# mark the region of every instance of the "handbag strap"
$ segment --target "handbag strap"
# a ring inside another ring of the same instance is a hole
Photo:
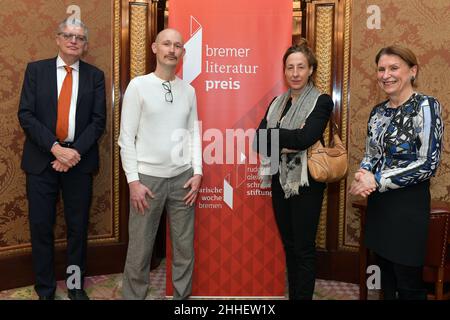
[[[331,123],[330,134],[332,140],[335,132],[341,139],[341,136],[339,130],[339,126],[334,117],[335,113],[333,107],[332,113],[331,111],[330,117],[327,123],[327,125],[329,121]],[[325,140],[323,134],[319,140],[323,146],[328,146],[329,144],[330,143],[325,143]],[[314,143],[313,146],[317,144],[315,143]],[[308,148],[309,150],[312,146],[309,148]]]
[[[332,125],[331,129],[333,131],[331,132],[332,134],[334,129],[334,133],[337,133],[339,136],[339,125],[338,125],[336,121],[335,123],[334,117],[330,120]]]
[[[339,126],[337,122],[336,123],[334,115],[335,117],[334,107],[333,109],[330,116],[329,122],[331,122],[331,135],[333,132],[334,129],[334,132],[339,134]]]
[[[326,124],[331,123],[330,134],[331,140],[333,137],[335,132],[340,138],[339,130],[339,126],[335,120],[334,119],[334,109],[333,109],[330,115],[329,121]],[[324,146],[329,145],[329,143],[325,143],[325,140],[322,134],[322,137],[319,139]]]
[[[333,109],[330,116],[329,122],[331,123],[330,134],[330,140],[325,145],[323,137],[323,135],[321,139],[324,146],[330,146],[331,141],[334,141],[334,134],[338,134],[337,135],[341,140],[341,136],[338,123],[335,120],[334,114],[335,116],[334,109]]]

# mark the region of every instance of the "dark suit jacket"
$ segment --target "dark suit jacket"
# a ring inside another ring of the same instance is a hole
[[[56,135],[57,107],[57,81],[56,58],[33,62],[28,64],[24,79],[18,114],[20,124],[26,135],[21,166],[26,173],[39,174],[55,159],[50,150],[57,139]],[[104,72],[93,66],[80,60],[79,69],[79,82],[73,147],[81,154],[81,160],[73,169],[88,173],[95,171],[99,164],[99,158],[97,141],[104,131],[106,119],[106,106]]]

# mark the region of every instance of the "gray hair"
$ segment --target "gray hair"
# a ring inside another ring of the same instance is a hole
[[[70,17],[65,19],[58,25],[57,34],[63,32],[64,28],[68,26],[74,26],[83,28],[84,34],[85,38],[86,36],[86,41],[88,41],[88,29],[86,25],[80,20],[75,18],[70,18]]]

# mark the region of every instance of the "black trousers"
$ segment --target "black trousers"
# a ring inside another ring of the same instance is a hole
[[[54,294],[56,287],[56,280],[54,268],[54,228],[56,217],[56,203],[61,189],[64,206],[64,213],[67,229],[67,266],[74,265],[79,267],[81,272],[81,283],[82,287],[86,266],[86,254],[89,211],[92,195],[92,174],[81,172],[75,168],[71,169],[66,173],[58,173],[49,166],[39,175],[27,174],[26,179],[27,196],[29,207],[29,220],[31,236],[33,267],[35,275],[35,290],[39,296],[48,296]]]
[[[381,287],[383,294],[383,300],[394,300],[398,299],[403,300],[427,300],[427,292],[424,286],[423,277],[423,267],[412,266],[408,266],[396,263],[393,262],[384,258],[379,255],[376,255],[376,259],[381,271]]]
[[[313,295],[315,283],[316,271],[316,245],[315,241],[323,199],[323,191],[326,185],[315,181],[309,176],[310,187],[299,187],[299,195],[293,196],[287,199],[284,198],[284,193],[279,181],[279,174],[272,176],[272,202],[274,210],[276,222],[279,230],[285,251],[289,290],[289,300],[311,300]]]

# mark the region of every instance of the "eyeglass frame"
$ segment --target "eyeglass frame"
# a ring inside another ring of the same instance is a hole
[[[62,36],[65,41],[71,41],[75,36],[75,41],[79,43],[86,43],[87,41],[87,37],[83,35],[79,35],[70,33],[62,32],[60,32],[56,34]]]
[[[163,89],[165,90],[168,92],[165,92],[165,101],[171,103],[173,103],[173,95],[172,93],[170,81],[166,81],[162,82]],[[170,98],[168,99],[167,97],[168,93]]]

